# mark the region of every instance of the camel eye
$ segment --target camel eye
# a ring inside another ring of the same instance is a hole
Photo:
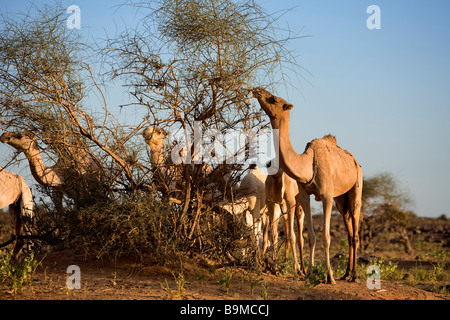
[[[271,104],[275,104],[276,102],[276,101],[275,97],[272,96],[268,98],[267,97],[266,101]]]

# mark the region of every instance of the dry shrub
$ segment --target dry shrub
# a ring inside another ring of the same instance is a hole
[[[101,204],[95,204],[71,213],[76,216],[72,222],[71,245],[76,248],[82,248],[86,252],[99,258],[106,257],[132,256],[140,259],[147,254],[153,255],[160,261],[164,261],[168,256],[172,256],[181,251],[181,244],[174,235],[174,225],[170,215],[170,210],[151,197],[144,195],[118,201],[112,201]]]
[[[195,215],[189,214],[182,223],[179,210],[174,209],[177,205],[164,204],[156,197],[150,193],[142,193],[133,197],[126,197],[112,201],[92,205],[82,208],[67,210],[63,213],[58,213],[50,206],[39,206],[37,217],[38,232],[43,240],[41,244],[51,244],[51,249],[60,248],[72,248],[89,256],[93,256],[97,258],[115,259],[119,257],[127,257],[142,261],[152,261],[163,264],[167,261],[179,261],[180,258],[195,255],[202,255],[219,262],[225,263],[241,261],[241,251],[252,243],[248,228],[242,224],[240,220],[228,213],[215,213],[211,211],[202,213],[196,224],[195,232],[189,232],[194,223]],[[250,254],[255,251],[253,247],[249,249]]]

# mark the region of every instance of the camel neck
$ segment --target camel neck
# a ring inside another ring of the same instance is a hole
[[[162,145],[152,145],[154,146],[150,146],[151,152],[151,159],[152,165],[156,167],[161,166],[165,159],[163,152],[164,146]]]
[[[24,152],[29,162],[31,172],[34,178],[39,184],[52,187],[56,186],[60,186],[62,183],[62,179],[58,175],[54,168],[50,168],[45,165],[42,159],[42,157],[38,148],[32,145],[28,150]]]
[[[311,181],[313,177],[313,156],[312,152],[306,152],[302,154],[296,153],[291,144],[289,133],[289,112],[286,117],[279,119],[275,119],[271,120],[273,129],[279,129],[279,145],[280,165],[284,172],[289,176],[302,183],[307,183]]]

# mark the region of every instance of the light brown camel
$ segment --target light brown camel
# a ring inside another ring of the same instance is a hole
[[[50,187],[59,187],[63,185],[63,177],[62,172],[57,164],[48,168],[44,163],[39,148],[35,139],[26,134],[19,132],[6,132],[0,136],[0,140],[2,143],[6,143],[13,147],[19,151],[24,153],[29,162],[31,172],[34,178],[39,184]]]
[[[143,138],[150,149],[150,158],[153,174],[153,182],[157,186],[157,190],[161,192],[163,196],[168,198],[170,203],[181,203],[181,200],[171,197],[170,194],[175,191],[181,191],[184,189],[183,168],[178,165],[174,165],[166,155],[165,144],[165,140],[168,135],[168,132],[158,126],[148,126],[142,133]]]
[[[62,210],[62,199],[64,194],[70,195],[71,190],[64,178],[63,171],[64,167],[60,159],[52,167],[47,167],[44,163],[37,143],[35,138],[20,132],[6,132],[0,136],[0,142],[8,144],[19,151],[24,153],[29,163],[32,175],[37,182],[42,185],[53,188],[53,192],[52,197],[57,210]],[[78,156],[77,164],[75,168],[80,175],[86,174],[96,168],[96,164],[87,156],[81,156],[82,150],[77,150]]]
[[[142,133],[143,138],[150,149],[150,160],[154,176],[160,187],[159,191],[166,195],[171,191],[179,190],[180,191],[184,189],[185,181],[183,167],[179,165],[175,165],[167,155],[165,148],[165,140],[169,133],[158,126],[148,126]],[[227,167],[223,165],[214,170],[206,163],[202,163],[200,168],[195,164],[190,164],[193,176],[198,173],[203,177],[207,177],[211,182],[206,187],[205,193],[203,197],[203,201],[211,201],[217,195],[220,188],[228,184],[231,174]],[[183,150],[181,150],[180,155],[183,159]],[[179,202],[176,198],[169,201]]]
[[[358,229],[359,225],[363,178],[360,166],[351,154],[338,146],[334,137],[330,135],[320,139],[316,139],[308,143],[303,154],[296,153],[291,144],[289,134],[290,111],[293,105],[261,88],[256,88],[251,91],[269,117],[273,129],[279,129],[279,148],[280,166],[285,173],[297,181],[299,186],[301,204],[308,218],[310,211],[309,195],[314,194],[316,198],[322,200],[324,217],[324,239],[327,274],[327,282],[335,283],[330,262],[329,252],[331,240],[330,235],[330,222],[333,198],[337,208],[343,216],[344,222],[348,233],[349,247],[349,259],[344,279],[351,281],[357,281],[356,265],[357,257],[357,250],[359,243]],[[308,230],[311,230],[312,224],[308,219]],[[304,195],[301,189],[305,190]]]
[[[153,169],[157,168],[165,171],[166,168],[162,166],[165,161],[166,157],[164,153],[164,149],[165,143],[164,139],[167,137],[168,133],[163,129],[157,126],[148,126],[142,133],[144,139],[147,144],[150,148],[151,152],[150,155],[150,159]]]
[[[16,242],[13,251],[12,259],[16,260],[22,249],[24,244],[24,239],[17,238],[22,234],[24,227],[24,221],[26,220],[32,223],[33,215],[33,203],[32,194],[30,189],[23,178],[20,176],[11,172],[7,171],[0,167],[0,209],[9,206],[8,210],[10,214],[12,225],[15,230]],[[28,233],[30,230],[24,230]]]
[[[298,187],[296,181],[283,172],[280,167],[277,173],[267,176],[265,183],[268,218],[269,222],[265,226],[263,233],[263,255],[268,245],[268,228],[270,224],[271,229],[273,252],[275,258],[276,251],[275,247],[278,241],[278,224],[281,217],[280,212],[286,215],[285,219],[285,229],[286,235],[285,252],[286,260],[288,260],[290,245],[293,249],[294,271],[304,275],[305,269],[303,258],[303,230],[304,214],[300,202]],[[298,262],[296,249],[296,239],[298,240],[298,244],[300,256],[300,266]],[[298,236],[296,237],[294,226],[294,218],[297,223]]]

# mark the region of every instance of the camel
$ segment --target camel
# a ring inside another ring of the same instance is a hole
[[[148,126],[142,133],[143,138],[150,149],[150,160],[155,180],[160,182],[158,190],[164,195],[168,195],[169,191],[183,190],[185,185],[185,180],[182,167],[173,164],[170,158],[166,158],[165,140],[168,135],[167,131],[157,126]],[[231,171],[228,165],[221,165],[213,170],[207,163],[202,163],[200,168],[196,165],[191,163],[191,170],[194,170],[192,175],[199,174],[208,179],[209,183],[206,187],[203,197],[203,201],[211,201],[220,194],[220,190],[230,182],[231,175]],[[169,201],[177,203],[181,202],[177,199],[169,197]],[[180,156],[183,157],[183,152],[181,149]],[[233,185],[231,190],[236,191]]]
[[[252,232],[259,244],[258,239],[267,217],[266,214],[267,209],[266,204],[266,200],[265,181],[267,177],[262,171],[261,169],[254,164],[250,164],[248,173],[245,175],[240,184],[237,193],[239,198],[245,198],[248,203],[248,210],[252,217]]]
[[[9,206],[8,210],[10,214],[13,227],[15,229],[16,239],[16,243],[13,252],[12,259],[17,261],[17,258],[21,252],[24,244],[24,240],[19,238],[23,232],[24,226],[24,221],[32,221],[33,217],[33,203],[32,194],[30,189],[23,178],[20,176],[11,172],[7,171],[0,167],[0,209]],[[30,232],[25,228],[26,233]]]
[[[0,136],[0,141],[3,143],[7,143],[19,151],[24,153],[29,163],[32,175],[37,182],[41,185],[53,188],[54,193],[52,197],[55,204],[55,208],[60,211],[63,208],[62,203],[63,195],[66,194],[70,196],[70,189],[63,173],[64,166],[59,159],[54,166],[48,167],[44,164],[37,142],[34,138],[24,133],[18,132],[6,132]],[[80,155],[81,150],[77,150],[79,156],[76,168],[78,170],[78,174],[82,175],[86,174],[90,170],[92,171],[96,165],[91,159],[90,157]]]
[[[349,258],[346,272],[344,279],[350,281],[358,281],[356,272],[357,250],[359,243],[358,231],[360,215],[363,177],[361,167],[350,153],[339,147],[334,136],[328,135],[308,143],[303,153],[299,154],[295,152],[290,142],[289,131],[290,111],[293,105],[261,88],[253,88],[252,93],[270,119],[272,129],[279,129],[279,159],[281,169],[289,176],[297,181],[299,188],[299,195],[301,204],[307,216],[308,231],[312,230],[312,222],[310,216],[310,206],[309,197],[312,193],[316,199],[322,201],[324,218],[324,239],[327,276],[326,282],[336,284],[330,263],[329,251],[331,242],[330,233],[330,222],[333,200],[334,199],[337,208],[342,215],[347,230],[349,243]]]
[[[150,148],[150,160],[155,178],[164,181],[165,179],[170,173],[169,167],[165,165],[166,157],[164,151],[165,142],[164,140],[168,134],[168,132],[157,126],[149,126],[141,133],[146,143]],[[168,188],[170,189],[175,186],[170,182]],[[180,176],[181,172],[178,173]]]
[[[7,143],[19,151],[24,153],[29,162],[31,172],[34,178],[39,184],[50,187],[59,187],[63,185],[63,179],[62,172],[57,164],[51,167],[47,167],[43,162],[37,142],[31,137],[26,134],[18,132],[6,132],[0,136],[0,141],[3,143]]]
[[[155,174],[161,177],[170,177],[172,180],[169,186],[170,188],[174,188],[176,184],[181,184],[182,176],[182,171],[176,166],[174,166],[170,159],[166,159],[165,150],[165,143],[164,139],[169,135],[167,131],[157,126],[149,126],[141,133],[146,143],[150,148],[150,160]],[[211,167],[205,163],[202,163],[201,174],[205,176],[211,173],[212,171]],[[182,151],[180,151],[180,155],[182,155]]]
[[[241,181],[236,193],[236,200],[229,202],[220,202],[219,207],[224,210],[235,216],[248,228],[249,228],[259,250],[263,247],[261,230],[264,229],[267,222],[265,190],[265,181],[267,176],[263,173],[261,169],[254,164],[251,164],[247,173]],[[242,254],[244,257],[249,249],[242,249]]]
[[[267,208],[269,221],[266,225],[263,232],[263,255],[268,245],[268,229],[269,223],[272,230],[272,243],[274,247],[273,254],[275,259],[276,252],[275,247],[278,241],[278,220],[280,217],[280,211],[287,214],[287,218],[285,218],[285,227],[287,238],[285,245],[286,251],[285,256],[287,261],[289,254],[290,244],[293,249],[294,271],[304,275],[305,273],[305,268],[303,260],[303,228],[304,216],[302,208],[300,204],[298,185],[296,181],[279,169],[277,173],[267,176],[265,183]],[[297,218],[298,237],[297,237],[300,255],[301,264],[299,265],[295,248],[296,235],[294,229],[294,218]]]
[[[164,140],[167,136],[168,132],[161,128],[157,126],[149,126],[141,133],[145,141],[149,146],[151,150],[150,156],[150,160],[153,167],[156,168],[160,167],[165,161],[164,148],[165,143]],[[164,167],[160,169],[165,169]]]
[[[245,175],[236,191],[236,199],[231,202],[220,202],[219,207],[234,215],[239,217],[247,227],[251,228],[252,233],[257,239],[260,234],[266,219],[266,205],[265,182],[267,177],[260,168],[253,164],[249,168],[248,173]]]

